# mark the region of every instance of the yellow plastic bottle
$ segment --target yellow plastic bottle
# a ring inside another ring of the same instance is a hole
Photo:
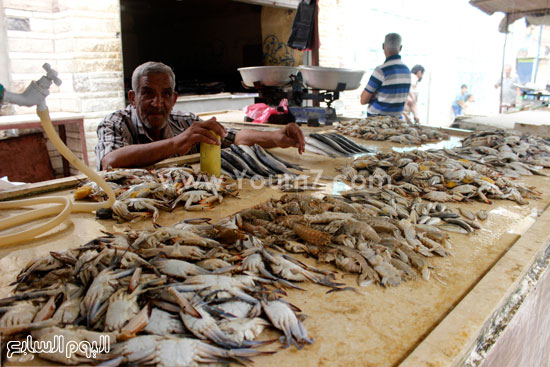
[[[216,145],[204,143],[200,143],[200,170],[205,173],[219,177],[221,174],[221,145]],[[211,133],[218,139],[220,138],[217,134],[210,130]]]

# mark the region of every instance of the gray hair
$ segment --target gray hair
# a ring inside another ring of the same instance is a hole
[[[132,75],[132,89],[137,93],[139,86],[139,80],[141,76],[143,76],[155,73],[162,73],[167,75],[170,77],[173,91],[175,88],[175,75],[172,69],[168,66],[163,63],[150,61],[140,65],[135,69]]]
[[[391,52],[400,53],[401,43],[402,40],[400,35],[396,33],[390,33],[385,36],[385,38],[384,45],[387,50]]]

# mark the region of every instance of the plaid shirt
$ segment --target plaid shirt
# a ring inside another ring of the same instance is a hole
[[[102,170],[101,163],[104,156],[117,149],[134,144],[146,144],[154,141],[147,132],[134,107],[128,106],[126,109],[117,111],[106,116],[98,126],[97,130],[98,142],[95,148],[95,152],[97,159],[97,169]],[[163,139],[167,139],[175,136],[181,133],[193,123],[197,121],[201,121],[195,114],[191,113],[172,110],[169,118],[169,122],[164,128],[162,132]],[[222,147],[228,147],[233,143],[236,132],[227,128],[227,134],[222,143]],[[187,154],[199,153],[199,144],[196,144]]]

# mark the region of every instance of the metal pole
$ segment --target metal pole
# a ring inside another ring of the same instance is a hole
[[[539,37],[538,41],[537,52],[535,62],[533,69],[531,81],[533,82],[531,83],[536,83],[536,79],[538,70],[539,62],[540,51],[541,41],[542,37],[543,25],[540,25]]]
[[[500,91],[499,106],[499,113],[503,113],[502,109],[503,89],[504,69],[505,60],[505,56],[507,41],[508,32],[509,20],[509,15],[510,14],[506,13],[506,26],[505,31],[506,29],[505,35],[505,39],[503,49],[503,53],[501,69]]]
[[[319,29],[318,25],[319,15],[319,4],[318,0],[314,0],[315,2],[314,22],[312,46],[312,66],[319,66]],[[319,100],[315,99],[311,102],[315,108],[320,106]],[[314,90],[312,94],[318,94],[318,91]]]

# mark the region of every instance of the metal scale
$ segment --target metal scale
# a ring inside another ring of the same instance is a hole
[[[266,86],[259,82],[254,82],[254,88],[258,90],[259,96],[255,98],[255,103],[263,103],[277,108],[279,112],[283,112],[281,107],[277,107],[284,98],[288,99],[288,114],[274,115],[269,117],[268,122],[276,124],[285,124],[290,122],[294,122],[302,124],[307,124],[311,126],[329,125],[337,121],[336,110],[330,105],[335,101],[339,99],[340,93],[346,89],[346,83],[338,83],[336,90],[329,90],[309,89],[304,86],[303,79],[300,71],[295,75],[290,75],[291,82],[286,85],[280,87]],[[305,100],[310,100],[315,103],[325,102],[327,107],[302,106]],[[249,118],[245,117],[245,121],[253,121]],[[243,83],[244,88],[249,88]]]

